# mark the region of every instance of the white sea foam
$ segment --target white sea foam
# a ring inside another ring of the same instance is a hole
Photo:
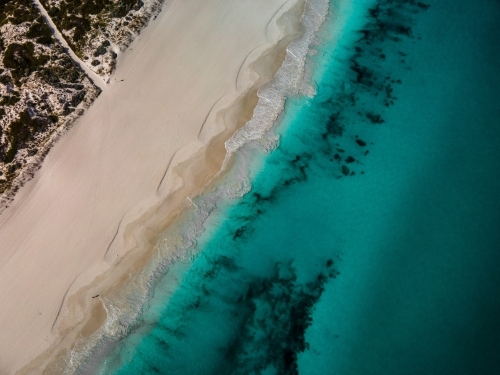
[[[251,120],[235,133],[225,144],[228,154],[226,159],[230,158],[233,153],[249,142],[259,139],[270,130],[283,109],[286,96],[304,93],[304,77],[306,57],[310,46],[314,39],[315,35],[324,21],[328,10],[328,0],[308,0],[301,21],[303,28],[302,35],[292,41],[287,48],[287,54],[285,60],[273,79],[261,87],[258,91],[259,100]]]
[[[294,39],[287,48],[287,54],[285,60],[273,79],[258,90],[259,99],[252,118],[225,143],[227,153],[222,170],[223,176],[222,181],[215,187],[199,196],[191,199],[192,207],[186,210],[184,219],[170,227],[157,243],[154,257],[144,269],[118,294],[110,296],[102,301],[107,313],[105,324],[89,338],[78,340],[72,350],[52,367],[55,373],[71,374],[95,374],[100,363],[117,341],[128,334],[140,315],[143,307],[150,297],[153,287],[169,265],[182,258],[192,256],[197,240],[204,230],[204,225],[210,214],[221,201],[240,198],[250,190],[250,165],[256,150],[269,151],[278,145],[278,135],[270,131],[283,110],[286,97],[299,94],[311,95],[311,89],[304,80],[306,59],[310,46],[314,39],[328,12],[329,0],[308,0],[301,21],[303,26],[301,35]],[[232,162],[232,167],[228,168],[230,157]]]

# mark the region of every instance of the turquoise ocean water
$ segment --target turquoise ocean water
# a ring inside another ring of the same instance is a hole
[[[312,97],[289,97],[277,131],[280,137],[279,147],[269,154],[253,148],[251,167],[251,190],[241,198],[220,204],[205,223],[206,230],[197,241],[192,257],[173,264],[159,281],[152,297],[132,331],[105,354],[93,371],[102,374],[434,374],[500,374],[500,0],[429,0],[425,3],[399,0],[351,0],[340,7],[333,0],[330,12],[341,11],[346,22],[339,32],[332,17],[323,26],[318,35],[317,53],[309,57],[317,93]]]

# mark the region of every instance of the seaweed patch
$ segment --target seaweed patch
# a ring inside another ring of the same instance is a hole
[[[354,129],[367,125],[381,126],[385,123],[384,112],[397,101],[395,85],[403,84],[401,78],[391,78],[392,64],[405,66],[407,53],[401,50],[405,48],[401,42],[405,39],[410,40],[415,38],[413,30],[416,14],[429,8],[429,5],[411,0],[387,0],[378,2],[376,6],[368,10],[367,23],[358,31],[359,37],[352,49],[351,57],[347,59],[343,74],[347,76],[336,87],[326,84],[326,92],[333,93],[324,98],[315,106],[311,106],[310,114],[317,126],[319,137],[309,134],[300,138],[306,145],[317,145],[328,162],[337,162],[338,168],[334,175],[338,178],[355,175],[354,164],[362,164],[362,160],[370,152],[365,148],[368,142],[355,136],[353,141],[362,148],[351,148],[351,139],[348,135]],[[308,170],[327,171],[332,168],[322,164],[321,159],[310,160],[311,166]],[[341,155],[346,149],[353,154],[344,159]]]
[[[314,307],[324,291],[326,282],[330,279],[335,277],[339,274],[334,268],[334,261],[330,258],[313,280],[304,284],[298,282],[297,273],[291,262],[285,264],[277,263],[271,277],[258,279],[251,282],[244,294],[240,297],[238,302],[239,318],[241,322],[239,332],[224,350],[226,363],[223,370],[218,368],[218,373],[225,374],[240,374],[263,373],[268,370],[272,373],[288,375],[298,374],[298,355],[309,347],[305,339],[305,332],[312,323],[312,314]]]
[[[325,97],[320,91],[317,99],[313,98],[308,114],[310,123],[315,126],[298,136],[301,145],[292,147],[282,146],[274,151],[280,167],[279,178],[271,187],[254,189],[240,202],[248,207],[246,214],[231,218],[236,224],[232,231],[232,240],[236,242],[247,238],[254,231],[254,220],[265,211],[287,190],[300,183],[309,180],[310,174],[330,176],[336,179],[366,174],[363,169],[363,160],[369,155],[368,140],[349,135],[356,129],[363,130],[362,127],[381,126],[386,123],[383,114],[386,107],[393,105],[397,99],[394,94],[396,84],[402,84],[401,78],[391,78],[389,61],[398,61],[399,57],[408,55],[401,50],[404,46],[394,44],[404,38],[413,39],[412,29],[415,14],[424,9],[413,1],[386,0],[379,3],[368,11],[367,23],[359,32],[361,36],[354,45],[351,56],[347,61],[345,78],[339,88],[327,84],[319,89],[331,94]],[[309,150],[320,150],[317,155]]]

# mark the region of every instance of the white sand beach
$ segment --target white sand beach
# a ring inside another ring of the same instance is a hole
[[[68,347],[80,333],[89,334],[103,321],[103,309],[99,298],[92,299],[107,287],[118,287],[128,263],[121,260],[133,251],[137,259],[155,239],[155,230],[166,225],[165,217],[174,214],[189,192],[198,191],[217,170],[223,157],[223,142],[250,118],[256,102],[256,88],[271,77],[284,57],[283,51],[296,29],[300,16],[300,2],[293,0],[169,0],[160,14],[118,59],[117,69],[99,98],[50,151],[42,167],[31,181],[26,184],[0,218],[0,374],[42,373],[46,362],[54,351]],[[173,167],[195,155],[190,168],[183,164],[184,177],[190,174],[191,182],[183,181]],[[172,192],[182,185],[186,188],[172,200]],[[159,217],[160,224],[150,224]],[[263,55],[258,64],[252,64]]]

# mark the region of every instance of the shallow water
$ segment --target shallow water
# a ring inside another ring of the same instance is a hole
[[[154,295],[133,331],[106,357],[100,368],[100,374],[491,374],[500,372],[500,237],[500,104],[500,2],[493,0],[429,0],[429,8],[410,1],[387,0],[373,1],[353,0],[343,11],[348,21],[340,34],[331,21],[324,24],[319,36],[318,53],[310,58],[318,93],[312,98],[289,98],[278,131],[281,138],[279,147],[268,155],[254,149],[252,190],[241,199],[223,204],[210,216],[192,259],[176,262],[159,282]]]

